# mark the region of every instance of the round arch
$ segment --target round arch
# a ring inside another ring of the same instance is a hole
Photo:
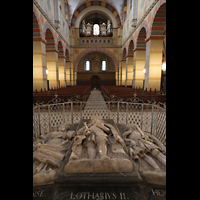
[[[122,60],[126,60],[126,48],[124,47],[122,55]]]
[[[33,6],[33,36],[34,38],[41,37],[42,37],[41,25],[38,15],[36,8]]]
[[[57,40],[58,54],[59,58],[60,56],[64,57],[65,56],[64,49],[64,44],[60,36],[59,35]]]
[[[146,46],[146,44],[145,40],[148,34],[148,25],[146,21],[145,22],[144,20],[138,29],[137,33],[136,34],[136,45],[134,46],[138,47],[142,47]]]
[[[111,57],[113,61],[115,66],[115,68],[116,72],[119,68],[119,65],[117,57],[110,51],[106,49],[102,48],[101,48],[95,47],[97,48],[91,48],[83,50],[76,58],[74,64],[73,68],[74,68],[75,71],[77,71],[78,64],[81,58],[88,53],[93,52],[100,52],[104,53],[110,57]]]
[[[78,27],[79,27],[83,19],[89,15],[95,12],[96,12],[101,15],[105,16],[109,19],[110,19],[111,22],[116,29],[117,25],[117,22],[114,15],[111,12],[110,14],[107,10],[100,8],[102,7],[97,7],[97,9],[92,9],[92,10],[89,8],[80,13],[80,14],[77,18],[75,24],[76,29]]]
[[[134,42],[133,40],[130,40],[128,47],[128,56],[133,56]]]
[[[70,61],[70,56],[69,51],[66,47],[65,52],[65,57],[66,61]]]
[[[166,0],[160,0],[155,9],[152,17],[151,22],[150,28],[149,35],[163,35],[165,29],[166,23]]]
[[[53,33],[52,32],[48,27],[45,32],[45,39],[47,43],[46,44],[46,50],[52,50],[56,49],[56,45]]]
[[[63,45],[61,41],[59,41],[58,44],[58,58],[60,58],[64,57],[64,52]]]
[[[71,26],[73,27],[77,27],[77,22],[76,22],[77,18],[79,18],[80,13],[87,11],[91,9],[91,7],[93,7],[92,10],[97,10],[95,9],[102,11],[103,9],[105,13],[112,13],[112,18],[114,14],[115,20],[117,22],[117,26],[114,28],[118,27],[118,29],[121,25],[121,21],[120,16],[116,9],[111,5],[105,2],[96,0],[98,1],[90,1],[86,3],[84,3],[77,8],[72,17],[71,22]],[[113,21],[113,26],[114,24],[114,19]],[[80,24],[79,22],[78,24]],[[80,19],[79,20],[80,22]],[[75,25],[76,23],[76,26]]]
[[[56,46],[57,48],[57,43],[54,41],[56,41],[55,38],[56,40],[55,36],[54,31],[50,24],[47,22],[44,24],[43,31],[43,35],[44,33],[43,37],[45,40],[47,36],[47,38],[47,39],[51,40],[51,44],[54,46],[54,50],[56,48],[57,50]],[[47,33],[47,29],[49,33],[48,32],[48,36]]]

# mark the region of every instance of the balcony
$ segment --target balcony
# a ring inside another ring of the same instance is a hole
[[[113,45],[113,38],[109,37],[102,37],[96,36],[90,37],[86,36],[88,37],[80,37],[79,40],[79,45]]]

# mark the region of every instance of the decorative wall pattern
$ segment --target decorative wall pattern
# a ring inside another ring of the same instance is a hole
[[[33,39],[36,40],[40,40],[42,39],[47,42],[46,45],[46,49],[50,49],[48,50],[54,49],[58,50],[58,43],[59,41],[62,43],[63,49],[63,53],[66,57],[67,54],[67,58],[69,61],[69,48],[68,44],[64,41],[54,28],[47,20],[44,16],[42,11],[37,3],[37,2],[34,1],[33,8]],[[48,39],[48,43],[45,39],[45,37],[47,37],[46,39]]]
[[[96,51],[98,52],[102,52],[111,57],[113,60],[115,66],[115,70],[118,71],[119,67],[118,59],[116,57],[112,52],[106,49],[98,47],[94,47],[96,48],[91,48],[83,50],[76,58],[74,62],[74,71],[77,71],[77,67],[80,60],[83,56],[90,52]]]
[[[166,5],[162,5],[165,3],[166,3],[166,0],[155,0],[148,9],[144,16],[141,18],[142,22],[138,22],[138,24],[135,30],[123,46],[123,50],[125,47],[127,54],[128,52],[128,47],[131,40],[133,40],[135,47],[137,47],[138,41],[138,37],[140,33],[140,31],[144,26],[144,28],[146,32],[146,38],[148,38],[151,34],[152,36],[152,29],[153,27],[153,32],[157,34],[158,36],[159,31],[163,31],[163,24],[165,23],[166,19]],[[157,18],[156,21],[157,20],[155,24],[155,17]],[[158,9],[162,6],[162,9]],[[156,31],[158,32],[155,32]]]
[[[85,38],[87,39],[83,38],[85,39],[80,39],[80,44],[88,45],[99,44],[112,44],[113,42],[112,38],[106,39],[101,39],[103,38],[99,39],[94,38],[96,39],[89,39]]]

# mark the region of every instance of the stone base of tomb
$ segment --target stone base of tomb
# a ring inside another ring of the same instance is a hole
[[[117,172],[130,172],[133,170],[133,166],[131,161],[127,159],[121,159],[115,158],[111,159],[107,157],[108,158],[103,159],[87,160],[81,160],[69,161],[66,166],[64,170],[67,173],[98,173]]]
[[[164,186],[152,184],[144,183],[131,184],[127,185],[121,184],[110,185],[104,184],[100,184],[97,186],[91,185],[67,186],[63,184],[59,184],[53,183],[55,184],[42,186],[37,186],[33,188],[33,200],[50,200],[48,199],[55,200],[105,200],[103,199],[110,200],[132,200],[130,199],[139,200],[147,200],[145,199],[154,200],[166,200],[166,187]]]

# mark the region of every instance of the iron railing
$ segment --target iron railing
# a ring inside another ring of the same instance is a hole
[[[90,119],[95,116],[99,116],[103,119],[113,119],[115,123],[126,124],[136,124],[146,133],[152,134],[156,137],[166,146],[166,109],[162,107],[152,103],[134,102],[123,101],[116,98],[112,98],[108,101],[106,101],[106,108],[96,106],[95,109],[84,109],[86,105],[86,101],[72,101],[66,102],[54,101],[53,103],[44,105],[36,105],[33,109],[33,141],[40,135],[51,131],[55,129],[58,125],[66,123],[68,124],[77,123],[82,119]]]

